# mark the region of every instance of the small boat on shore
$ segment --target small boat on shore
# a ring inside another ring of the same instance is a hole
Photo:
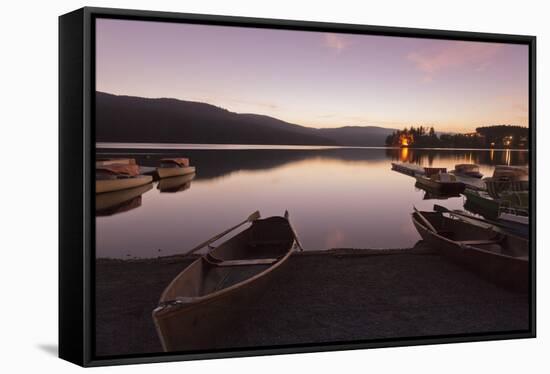
[[[429,176],[419,175],[415,177],[418,185],[440,193],[453,194],[458,194],[463,192],[465,188],[465,183],[458,181],[454,175],[444,172],[442,173],[434,173]]]
[[[158,306],[153,312],[153,319],[164,351],[186,351],[212,349],[218,348],[216,342],[220,334],[240,333],[235,328],[241,314],[239,309],[247,305],[246,300],[253,300],[255,293],[261,290],[271,275],[286,262],[294,250],[300,245],[286,213],[284,217],[277,216],[259,220],[259,213],[256,212],[240,224],[200,245],[188,253],[205,246],[243,224],[251,221],[251,226],[194,261],[175,277],[162,294]]]
[[[475,164],[457,164],[456,166],[455,164],[455,169],[450,172],[456,175],[474,178],[482,178],[483,174],[479,172],[479,166]]]
[[[413,224],[422,238],[433,248],[446,257],[482,277],[501,286],[520,291],[527,291],[529,283],[529,241],[521,237],[493,230],[489,227],[482,227],[460,219],[453,215],[447,216],[440,212],[421,212],[415,209],[412,218]]]
[[[96,165],[95,177],[96,181],[95,190],[96,194],[122,190],[145,185],[152,182],[152,177],[147,175],[141,175],[139,167],[132,159],[132,163],[112,163],[105,165]]]
[[[195,173],[195,167],[189,166],[189,158],[164,158],[160,160],[160,165],[157,169],[157,174],[159,179],[167,178],[172,177]]]

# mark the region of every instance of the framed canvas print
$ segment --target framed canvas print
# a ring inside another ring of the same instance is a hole
[[[59,17],[60,120],[59,357],[85,366],[534,337],[535,317],[535,36],[509,35],[94,8],[84,8]]]

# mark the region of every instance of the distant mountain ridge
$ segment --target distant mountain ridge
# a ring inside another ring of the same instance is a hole
[[[338,128],[316,129],[286,122],[266,115],[245,113],[235,113],[210,104],[167,98],[154,99],[131,96],[120,96],[96,91],[96,142],[132,142],[230,144],[266,144],[354,146],[384,146],[386,137],[396,130],[373,126],[347,126]]]

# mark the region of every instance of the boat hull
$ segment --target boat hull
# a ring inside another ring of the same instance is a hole
[[[422,176],[417,176],[416,180],[419,185],[432,190],[447,194],[458,194],[462,193],[465,189],[464,183],[460,182],[444,182],[436,181],[426,177]]]
[[[442,255],[479,276],[491,282],[508,289],[520,292],[527,292],[529,285],[529,261],[527,256],[519,257],[514,257],[485,250],[469,245],[461,245],[456,242],[435,233],[431,230],[413,213],[413,224],[424,241]],[[471,229],[475,231],[476,227]]]
[[[95,190],[96,194],[117,191],[141,186],[152,182],[152,176],[140,175],[139,176],[130,178],[106,179],[96,180],[96,188]]]
[[[189,166],[191,167],[168,167],[170,168],[162,167],[158,167],[157,170],[157,174],[160,179],[178,176],[183,176],[183,175],[195,173],[195,167]]]
[[[107,216],[125,212],[141,206],[141,195],[153,188],[152,182],[144,185],[128,189],[111,192],[96,194],[95,207],[96,216]]]
[[[237,339],[243,347],[247,345],[245,330],[254,326],[250,318],[260,295],[277,271],[284,266],[294,250],[294,235],[287,220],[284,219],[288,226],[284,246],[256,247],[260,249],[243,249],[245,243],[249,243],[250,236],[250,228],[196,260],[181,272],[164,291],[158,307],[153,311],[152,316],[164,351],[169,352],[177,351],[182,352],[200,351],[235,347],[234,343]],[[227,266],[229,262],[244,261],[252,256],[257,258],[251,261],[260,261],[256,264],[244,264]],[[282,254],[272,263],[262,263],[262,261],[271,261],[275,253]],[[229,259],[220,262],[212,261],[212,259]],[[263,221],[276,219],[284,220],[280,217],[273,217]],[[265,251],[261,248],[274,249]]]

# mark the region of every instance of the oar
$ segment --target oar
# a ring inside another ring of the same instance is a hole
[[[436,229],[422,214],[417,208],[413,206],[414,211],[417,213],[417,214],[430,229],[433,233],[437,234],[438,231]]]
[[[200,244],[183,255],[184,256],[185,256],[189,255],[206,246],[216,241],[230,232],[247,223],[252,222],[260,218],[260,214],[259,211],[255,211],[255,212],[248,216],[245,220],[233,227],[221,233],[216,235],[210,239]]]

